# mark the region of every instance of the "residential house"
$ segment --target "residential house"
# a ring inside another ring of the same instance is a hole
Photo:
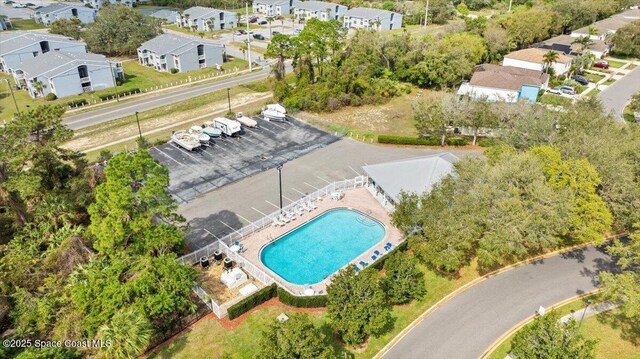
[[[550,50],[539,48],[528,48],[509,53],[503,57],[503,66],[511,66],[539,71],[544,71],[546,65],[544,58],[545,56]],[[558,59],[550,65],[553,68],[555,75],[561,75],[567,73],[570,69],[573,59],[573,58],[562,53],[558,53]]]
[[[613,15],[610,17],[596,22],[588,26],[583,27],[573,31],[572,30],[571,37],[579,37],[588,36],[593,40],[599,40],[604,41],[607,36],[616,32],[620,28],[632,22],[640,19],[640,9],[630,9],[621,13]]]
[[[168,9],[162,9],[160,10],[153,10],[146,12],[144,10],[142,11],[145,15],[160,19],[163,23],[170,24],[175,23],[178,13],[177,11]]]
[[[403,18],[401,14],[381,9],[360,7],[356,8],[350,9],[345,13],[343,21],[344,28],[352,28],[359,29],[363,28],[368,29],[385,30],[400,29],[402,26],[402,22]]]
[[[181,13],[177,13],[176,18],[176,23],[178,27],[191,29],[195,27],[196,31],[209,31],[236,28],[238,23],[237,13],[206,7],[195,6],[188,9]]]
[[[576,56],[581,53],[590,52],[597,58],[603,58],[610,52],[610,46],[605,41],[599,40],[591,40],[591,42],[585,49],[582,44],[576,43],[576,38],[569,35],[558,35],[535,45],[535,47],[547,50],[551,50],[571,56]]]
[[[34,31],[8,31],[0,33],[0,70],[6,73],[10,73],[22,63],[28,60],[51,51],[61,51],[79,53],[86,53],[87,49],[85,43],[63,35],[57,35],[44,32]]]
[[[185,72],[207,67],[222,65],[224,61],[225,46],[219,43],[203,39],[166,33],[158,36],[142,44],[138,49],[138,54],[139,62],[144,65],[150,66],[159,71],[170,72],[173,68],[181,72]]]
[[[8,17],[6,20],[4,16],[0,15],[0,31],[4,31],[9,29],[11,27],[11,23]]]
[[[133,7],[137,2],[137,0],[83,0],[84,3],[89,5],[93,8],[95,9],[99,9],[103,7],[105,3],[108,3],[112,5],[122,5],[130,7]]]
[[[291,14],[292,10],[295,5],[297,1],[295,0],[254,0],[252,6],[253,12],[262,14],[267,16],[286,15]]]
[[[533,70],[510,66],[502,66],[490,64],[482,64],[477,67],[470,81],[462,83],[457,93],[458,96],[467,96],[474,101],[504,102],[513,103],[522,100],[530,102],[536,102],[540,90],[548,87],[549,75],[539,70]]]
[[[14,79],[18,87],[26,89],[32,97],[46,96],[51,92],[59,98],[112,87],[116,86],[116,79],[124,79],[121,63],[109,61],[104,55],[85,53],[78,53],[62,51],[51,51],[37,57],[24,61],[13,72]]]
[[[300,1],[295,4],[294,13],[295,18],[298,19],[302,18],[307,19],[315,18],[322,21],[333,20],[337,20],[343,16],[347,10],[346,6],[341,5],[329,2],[317,1]]]
[[[77,18],[84,24],[94,23],[97,12],[96,10],[85,6],[81,3],[76,3],[66,2],[64,3],[53,3],[38,9],[33,16],[36,21],[48,27],[53,21],[60,19],[66,19]]]

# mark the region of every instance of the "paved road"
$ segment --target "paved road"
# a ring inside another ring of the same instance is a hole
[[[278,173],[276,169],[270,169],[244,178],[202,195],[188,202],[180,205],[178,212],[188,220],[192,230],[187,239],[189,249],[194,250],[205,246],[215,240],[206,233],[205,229],[219,237],[223,236],[278,209],[279,198]],[[439,153],[444,151],[431,149],[386,147],[361,143],[347,138],[338,141],[298,158],[285,163],[282,170],[283,188],[283,204],[286,205],[332,182],[353,178],[364,173],[360,166]],[[480,156],[482,151],[450,150],[459,157],[469,155]]]
[[[631,97],[640,90],[640,67],[636,67],[636,68],[619,80],[618,80],[598,94],[598,98],[602,101],[606,111],[612,113],[618,121],[623,122],[623,111],[627,104],[631,101]]]
[[[437,359],[441,358],[476,359],[498,338],[512,327],[528,317],[540,306],[549,307],[570,297],[595,289],[597,285],[597,274],[600,270],[613,268],[610,257],[594,247],[579,250],[538,261],[502,273],[469,288],[436,310],[422,321],[382,357],[386,359]]]
[[[247,74],[223,80],[177,89],[165,91],[151,96],[96,110],[67,117],[64,119],[64,123],[70,128],[74,130],[127,116],[132,115],[137,111],[141,112],[168,105],[213,92],[263,79],[267,77],[270,73],[271,69],[268,67]]]

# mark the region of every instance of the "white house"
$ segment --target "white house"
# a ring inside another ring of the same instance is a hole
[[[191,28],[195,26],[198,31],[209,31],[236,28],[238,23],[237,13],[206,7],[195,6],[188,9],[182,13],[176,13],[176,24],[182,28]]]
[[[539,71],[545,70],[545,63],[544,58],[545,54],[551,50],[536,48],[528,48],[512,52],[504,56],[503,62],[503,66],[512,66],[527,69]],[[571,66],[573,58],[562,53],[558,52],[558,60],[550,65],[553,68],[555,75],[561,75],[567,73]]]
[[[95,9],[99,9],[103,7],[105,3],[108,3],[112,5],[122,5],[130,7],[135,6],[133,5],[137,3],[137,0],[83,0],[84,3],[89,5],[93,8]]]
[[[124,77],[121,64],[107,60],[104,55],[85,53],[76,53],[61,51],[52,51],[25,61],[19,65],[13,73],[14,79],[18,87],[26,89],[33,98],[53,93],[59,98],[112,87],[116,86],[116,79]]]
[[[43,7],[37,10],[33,16],[36,21],[48,27],[53,21],[60,19],[66,19],[77,18],[84,24],[94,23],[97,14],[96,10],[91,8],[86,7],[81,3],[73,3],[69,2],[67,3],[54,3]]]
[[[367,29],[386,30],[400,29],[402,26],[402,22],[403,18],[401,14],[381,9],[358,7],[346,11],[343,22],[345,28],[352,28],[359,29],[363,28]]]
[[[488,64],[482,64],[477,67],[470,81],[462,83],[457,93],[458,96],[467,96],[474,101],[503,102],[513,103],[522,100],[530,102],[536,102],[540,89],[545,89],[548,85],[549,75],[541,71],[509,66],[503,66]]]
[[[51,34],[45,32],[33,31],[8,31],[0,33],[0,70],[6,73],[10,73],[22,63],[28,60],[51,51],[61,51],[79,53],[86,53],[87,51],[85,43],[66,36]]]
[[[152,67],[159,71],[169,72],[174,68],[181,72],[185,72],[207,67],[222,65],[224,61],[225,46],[219,43],[203,39],[166,33],[158,36],[142,44],[137,50],[139,62],[144,65]]]
[[[299,1],[294,4],[294,15],[296,19],[302,18],[307,19],[315,18],[322,21],[333,20],[337,20],[344,16],[345,12],[347,11],[347,7],[345,6],[333,3],[320,1]]]
[[[267,16],[286,15],[291,14],[292,9],[295,5],[296,1],[294,0],[254,0],[252,6],[253,12],[263,14]]]
[[[588,36],[593,40],[605,40],[605,37],[609,34],[613,34],[620,28],[632,22],[640,19],[640,9],[630,9],[621,13],[613,15],[610,17],[596,22],[588,26],[572,31],[571,36],[575,38],[579,37]]]

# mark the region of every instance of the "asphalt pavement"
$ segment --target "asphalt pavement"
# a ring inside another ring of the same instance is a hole
[[[592,247],[582,249],[536,261],[499,274],[469,288],[437,309],[418,324],[382,357],[386,359],[438,359],[442,358],[477,359],[497,339],[511,328],[533,314],[540,306],[548,308],[564,300],[598,288],[598,271],[614,269],[611,258],[601,250]]]
[[[620,79],[616,81],[598,94],[598,98],[602,101],[606,112],[612,113],[617,121],[624,122],[623,115],[624,109],[631,100],[632,96],[636,93],[640,91],[640,67],[636,67],[636,68]]]
[[[71,129],[75,130],[124,117],[135,114],[136,111],[141,112],[187,100],[191,98],[232,87],[249,83],[268,77],[271,71],[270,66],[260,70],[223,80],[212,82],[176,89],[172,89],[138,99],[79,114],[66,117],[63,121]]]

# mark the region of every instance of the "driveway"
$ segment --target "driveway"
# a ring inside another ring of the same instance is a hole
[[[632,96],[640,90],[640,65],[620,79],[615,82],[598,94],[598,98],[602,101],[606,112],[611,112],[617,121],[624,122],[623,115],[624,108],[631,100]]]
[[[215,237],[208,235],[207,231],[217,237],[221,237],[263,217],[279,208],[279,192],[278,171],[272,168],[254,174],[215,190],[202,194],[189,202],[180,205],[178,212],[188,220],[192,230],[187,237],[187,251],[201,248],[214,241]],[[347,138],[342,139],[302,156],[284,163],[282,171],[283,189],[283,204],[286,205],[303,197],[308,194],[333,182],[353,178],[364,173],[360,167],[364,165],[422,156],[443,152],[446,150],[417,148],[403,148],[366,144]],[[481,151],[471,150],[448,150],[460,157],[471,155],[476,156],[481,155]]]
[[[473,286],[461,293],[426,317],[382,357],[386,359],[438,359],[443,358],[476,359],[497,339],[511,328],[534,313],[541,306],[547,308],[566,299],[595,289],[598,285],[598,271],[614,269],[611,258],[601,250],[593,247],[588,247],[564,254],[536,261],[502,273]]]

